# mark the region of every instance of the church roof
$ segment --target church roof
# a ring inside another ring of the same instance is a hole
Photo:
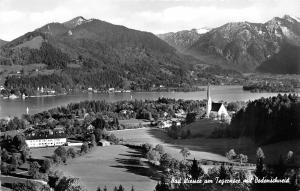
[[[212,103],[211,111],[213,111],[218,112],[222,105],[222,103]]]

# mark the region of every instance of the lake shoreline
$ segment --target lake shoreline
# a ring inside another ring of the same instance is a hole
[[[75,103],[88,100],[104,100],[107,102],[125,101],[134,100],[155,100],[161,97],[169,98],[179,100],[177,99],[190,100],[206,100],[206,91],[194,91],[192,92],[138,92],[110,93],[87,93],[72,94],[51,96],[29,97],[25,99],[16,99],[12,100],[8,99],[0,99],[0,119],[10,116],[17,116],[19,117],[26,113],[27,106],[29,109],[29,114],[33,114],[48,110],[49,109],[67,105],[71,103]],[[275,96],[279,93],[253,93],[243,90],[241,86],[211,86],[211,97],[214,102],[219,102],[223,101],[227,102],[238,101],[246,101],[258,99],[262,97],[268,97]]]

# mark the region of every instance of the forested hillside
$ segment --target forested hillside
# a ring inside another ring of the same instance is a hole
[[[293,95],[280,94],[276,97],[264,98],[249,102],[246,108],[242,109],[236,113],[232,119],[231,123],[229,127],[230,135],[234,137],[246,136],[252,138],[256,143],[260,144],[264,144],[272,142],[276,142],[284,140],[296,139],[300,139],[300,122],[299,118],[300,114],[300,103],[299,96]]]
[[[135,90],[148,90],[153,87],[158,87],[162,85],[166,87],[176,87],[188,89],[195,84],[206,84],[209,80],[205,77],[209,74],[211,83],[221,81],[216,79],[215,75],[220,75],[226,76],[231,75],[231,71],[225,71],[221,69],[215,68],[207,73],[203,72],[206,64],[190,56],[184,55],[178,52],[172,47],[151,33],[130,29],[123,26],[115,25],[95,19],[86,20],[80,16],[64,23],[50,23],[32,32],[30,32],[6,44],[0,50],[0,64],[8,66],[20,65],[24,66],[38,64],[45,64],[47,68],[43,68],[46,72],[22,74],[15,78],[8,75],[7,82],[8,88],[22,89],[25,86],[30,89],[35,89],[39,86],[44,86],[41,73],[46,74],[53,74],[53,71],[47,73],[47,70],[55,70],[57,75],[62,75],[68,79],[69,85],[61,85],[64,89],[71,88],[81,88],[86,89],[90,87],[98,89],[106,89],[110,87],[119,88],[129,88]],[[58,82],[49,86],[56,86]],[[29,84],[23,85],[25,81]]]

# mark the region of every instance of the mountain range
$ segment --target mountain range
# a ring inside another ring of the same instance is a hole
[[[0,50],[0,61],[1,65],[19,65],[46,64],[47,69],[58,71],[66,76],[70,82],[70,86],[78,85],[95,87],[99,88],[116,87],[123,87],[132,84],[142,89],[155,85],[174,86],[189,82],[193,79],[193,73],[191,76],[191,71],[195,71],[202,62],[192,57],[180,53],[174,48],[151,33],[135,30],[122,26],[95,19],[86,19],[82,17],[77,17],[69,21],[62,23],[50,23],[35,30],[27,33],[3,45]]]
[[[157,36],[178,50],[182,52],[193,44],[199,39],[201,35],[210,31],[210,29],[206,28],[201,28],[199,29],[185,30],[177,32],[171,32],[163,34],[158,34]]]
[[[147,32],[131,29],[120,25],[116,25],[96,19],[86,19],[80,16],[63,23],[50,23],[25,34],[9,42],[0,41],[0,64],[9,67],[19,66],[31,68],[20,77],[13,76],[10,69],[1,74],[7,74],[6,86],[31,89],[41,86],[56,86],[63,89],[93,87],[101,89],[112,87],[146,90],[152,87],[163,85],[169,87],[186,87],[197,84],[216,83],[224,83],[224,79],[231,79],[240,76],[240,72],[250,72],[295,73],[299,74],[299,63],[300,29],[299,20],[286,15],[282,18],[277,17],[263,24],[246,22],[229,23],[214,29],[202,28],[158,35]]]
[[[228,68],[234,69],[243,72],[259,72],[282,73],[300,73],[300,54],[299,50],[300,42],[300,19],[286,15],[281,18],[276,17],[265,23],[259,23],[241,22],[229,23],[213,29],[204,34],[198,34],[195,30],[187,31],[181,31],[174,33],[160,34],[159,37],[178,50],[182,53],[192,55],[202,61],[209,64],[216,64]],[[292,49],[294,51],[288,51]]]

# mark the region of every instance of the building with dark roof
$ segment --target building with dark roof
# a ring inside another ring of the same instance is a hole
[[[29,148],[39,147],[43,147],[58,146],[66,144],[67,140],[66,135],[63,129],[59,128],[58,129],[54,128],[56,129],[33,130],[28,131],[25,133],[26,143]]]
[[[220,120],[224,120],[229,117],[227,110],[224,105],[223,103],[216,103],[212,102],[210,95],[210,87],[208,84],[207,91],[207,99],[206,116],[207,118],[211,118]]]

